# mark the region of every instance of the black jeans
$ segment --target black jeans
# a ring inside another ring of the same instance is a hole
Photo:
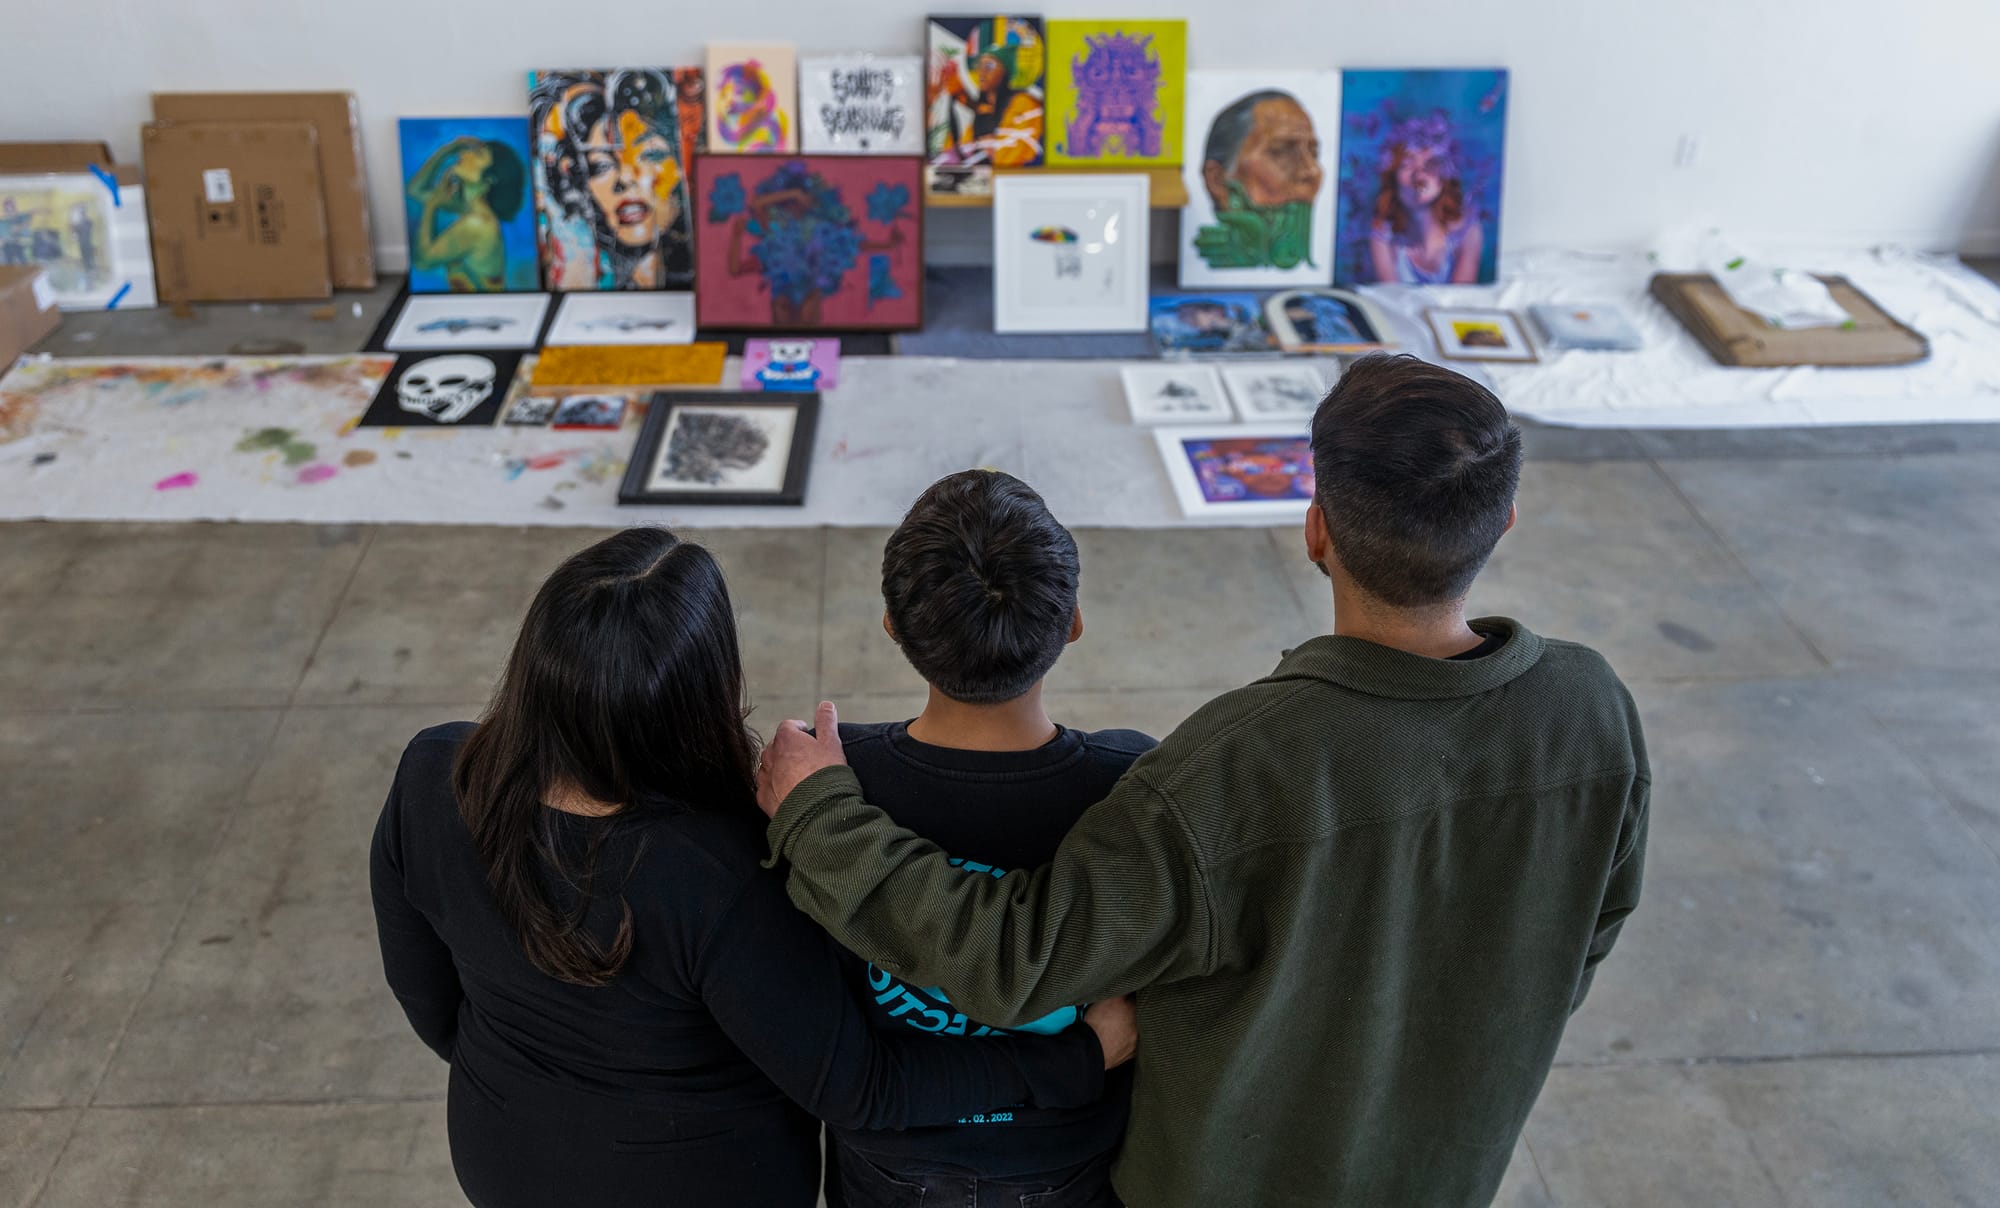
[[[840,1195],[828,1197],[835,1208],[1123,1208],[1109,1181],[1114,1156],[1108,1154],[1068,1170],[999,1178],[886,1169],[834,1141],[828,1154],[837,1171]]]

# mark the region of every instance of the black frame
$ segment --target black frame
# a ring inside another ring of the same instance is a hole
[[[693,506],[803,506],[812,458],[821,398],[818,392],[669,391],[654,392],[617,495],[619,505]],[[777,492],[650,491],[645,488],[673,410],[680,406],[727,407],[742,409],[793,409],[796,414],[783,484]]]

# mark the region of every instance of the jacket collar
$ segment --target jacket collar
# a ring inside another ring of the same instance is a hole
[[[1435,700],[1474,696],[1504,685],[1536,666],[1545,649],[1544,641],[1525,626],[1507,617],[1488,617],[1468,622],[1473,629],[1485,635],[1502,634],[1507,638],[1503,647],[1475,661],[1435,659],[1389,648],[1357,638],[1331,635],[1316,637],[1286,653],[1267,682],[1294,679],[1318,679],[1371,695],[1394,699]]]

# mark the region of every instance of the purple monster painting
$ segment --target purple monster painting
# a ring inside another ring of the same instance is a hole
[[[1050,161],[1056,163],[1173,164],[1181,160],[1185,70],[1185,21],[1049,21]]]

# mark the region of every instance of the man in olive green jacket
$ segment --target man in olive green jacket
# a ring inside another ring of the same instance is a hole
[[[1495,397],[1461,375],[1405,357],[1375,357],[1353,365],[1314,417],[1315,501],[1306,519],[1306,552],[1332,579],[1335,631],[1288,652],[1272,674],[1200,708],[1081,819],[1049,866],[995,878],[962,875],[940,851],[869,808],[841,757],[832,706],[822,704],[814,735],[787,721],[766,751],[759,785],[775,860],[789,861],[792,898],[846,946],[900,978],[941,986],[968,1016],[1003,1026],[1065,1006],[1137,990],[1141,1036],[1133,1117],[1115,1185],[1132,1208],[1275,1208],[1286,1205],[1484,1205],[1491,1200],[1571,1014],[1639,896],[1650,777],[1632,699],[1600,655],[1505,619],[1465,620],[1466,592],[1513,518],[1521,438]]]

